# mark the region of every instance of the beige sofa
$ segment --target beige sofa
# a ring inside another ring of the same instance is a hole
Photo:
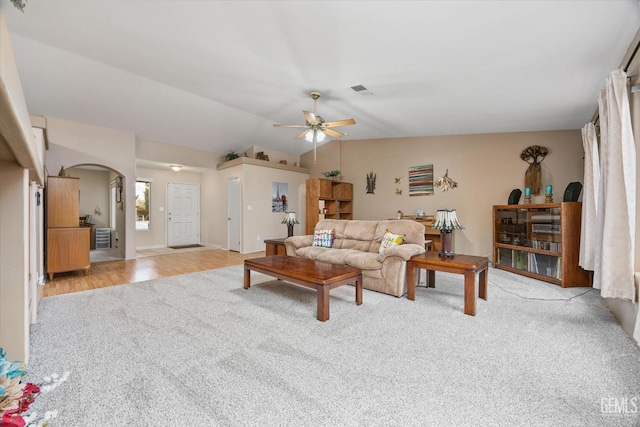
[[[313,246],[313,236],[309,235],[288,237],[285,241],[287,255],[317,260],[337,264],[344,264],[362,269],[364,288],[400,297],[406,292],[406,263],[412,256],[425,252],[424,225],[411,220],[383,220],[379,221],[365,220],[332,220],[326,219],[319,221],[316,225],[315,229],[335,229],[335,238],[332,248]],[[403,244],[386,248],[379,254],[379,250],[382,238],[387,230],[395,234],[402,234],[406,236]]]

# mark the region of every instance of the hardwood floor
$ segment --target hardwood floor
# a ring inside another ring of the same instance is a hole
[[[245,255],[230,251],[218,249],[204,249],[206,250],[179,252],[163,255],[141,257],[131,260],[109,261],[93,263],[86,277],[82,271],[75,271],[55,274],[53,280],[46,282],[43,292],[44,297],[131,283],[205,270],[243,264],[245,259],[265,256],[264,251]]]

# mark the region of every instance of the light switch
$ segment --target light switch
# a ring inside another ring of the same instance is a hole
[[[162,207],[159,207],[159,211],[162,212],[165,210],[164,207],[160,206]]]
[[[252,205],[248,205],[247,208],[248,211],[252,211]]]

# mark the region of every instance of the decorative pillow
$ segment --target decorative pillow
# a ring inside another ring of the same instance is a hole
[[[380,245],[379,252],[382,253],[384,249],[392,246],[396,246],[401,244],[405,241],[405,236],[392,233],[387,229],[383,237]]]
[[[330,230],[328,229],[315,229],[314,232],[313,242],[313,246],[332,248],[335,235],[335,229]]]

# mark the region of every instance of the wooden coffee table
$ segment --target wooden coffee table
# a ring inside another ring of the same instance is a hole
[[[333,288],[350,283],[355,283],[356,293],[356,305],[362,305],[362,273],[360,269],[343,265],[339,265],[283,255],[276,255],[267,257],[248,259],[244,261],[244,289],[250,289],[250,271],[255,271],[296,284],[317,290],[317,319],[324,322],[329,319],[329,292]]]
[[[455,273],[464,275],[464,313],[468,315],[475,316],[476,297],[475,296],[475,277],[479,274],[479,297],[485,300],[487,299],[487,284],[488,278],[487,274],[488,262],[488,258],[466,255],[455,255],[452,257],[442,257],[436,252],[427,252],[412,257],[407,264],[407,298],[410,300],[415,300],[416,268],[423,268],[427,270],[427,286],[435,288],[435,271]]]

